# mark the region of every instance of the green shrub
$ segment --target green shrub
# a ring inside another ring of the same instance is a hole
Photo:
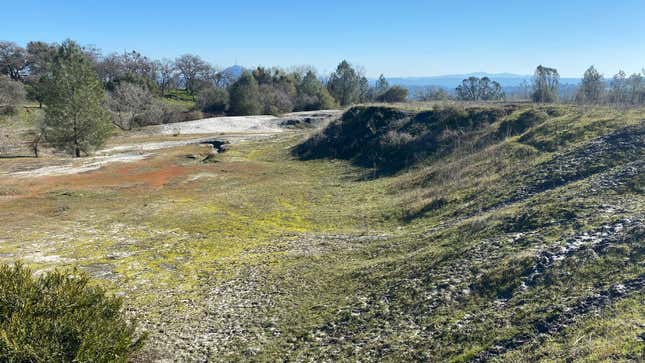
[[[142,345],[143,337],[135,338],[135,327],[123,317],[121,299],[109,296],[102,288],[90,285],[89,276],[76,271],[68,272],[57,271],[46,273],[38,277],[33,277],[31,270],[18,263],[12,266],[4,264],[0,266],[0,362],[42,362],[46,361],[65,362],[125,362]]]

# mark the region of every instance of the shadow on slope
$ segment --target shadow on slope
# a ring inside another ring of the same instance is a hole
[[[431,161],[445,156],[457,149],[473,151],[510,136],[519,135],[527,129],[546,120],[548,116],[544,111],[531,109],[524,111],[515,118],[507,118],[519,107],[512,105],[498,107],[484,107],[462,108],[452,106],[436,107],[431,110],[419,112],[410,112],[390,107],[378,106],[360,106],[351,108],[337,121],[329,125],[326,129],[297,146],[292,153],[303,160],[330,158],[349,160],[354,164],[362,167],[371,168],[379,175],[390,175],[413,166],[422,161]],[[496,131],[492,132],[487,128],[500,120],[504,120]]]

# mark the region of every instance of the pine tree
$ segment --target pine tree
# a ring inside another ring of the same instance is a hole
[[[363,81],[364,77],[361,76],[347,61],[343,60],[338,66],[335,72],[331,74],[328,84],[329,93],[336,99],[341,106],[345,106],[355,103],[360,102],[364,91],[363,86],[368,80]]]
[[[387,91],[389,87],[389,83],[382,73],[374,86],[374,98],[378,98],[379,97]]]
[[[59,149],[67,151],[78,157],[83,153],[88,153],[104,144],[112,128],[108,111],[103,106],[105,95],[97,75],[82,50],[75,42],[68,40],[59,47],[53,63],[51,79],[48,83],[47,91],[45,96],[46,114],[44,122],[44,134],[48,142]]]

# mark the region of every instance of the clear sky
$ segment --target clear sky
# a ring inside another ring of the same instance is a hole
[[[322,72],[330,72],[342,58],[363,67],[369,76],[425,76],[477,72],[530,74],[539,63],[558,68],[562,76],[578,76],[591,64],[610,77],[621,68],[629,73],[638,71],[645,66],[645,0],[612,0],[467,1],[397,0],[381,1],[345,0],[309,1],[305,0],[245,1],[120,0],[40,1],[22,0],[3,7],[0,23],[0,40],[11,40],[23,45],[30,40],[58,42],[70,37],[82,44],[92,44],[106,52],[135,49],[153,58],[171,58],[186,53],[198,54],[215,65],[273,66],[312,65]]]

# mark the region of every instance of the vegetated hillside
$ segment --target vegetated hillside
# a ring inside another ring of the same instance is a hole
[[[351,281],[360,281],[354,304],[340,311],[291,347],[293,357],[304,358],[455,361],[466,361],[605,360],[642,361],[645,344],[645,305],[642,300],[645,286],[645,177],[645,127],[641,109],[621,112],[606,108],[580,109],[574,106],[511,106],[462,108],[438,107],[422,112],[375,106],[352,108],[339,120],[293,149],[301,159],[338,158],[371,168],[388,180],[388,193],[400,196],[402,202],[382,212],[408,223],[404,233],[364,249],[362,266],[351,273]]]
[[[515,107],[501,108],[481,108],[463,109],[450,107],[415,113],[387,107],[356,107],[349,110],[342,116],[342,120],[329,126],[323,133],[313,137],[296,148],[296,153],[306,159],[329,157],[348,159],[361,166],[377,168],[381,171],[394,172],[413,165],[422,160],[440,158],[455,148],[467,143],[472,147],[481,146],[491,142],[490,137],[481,139],[489,134],[483,134],[484,127],[511,113]],[[517,132],[516,128],[526,128],[546,115],[531,110],[525,112],[520,116],[521,120],[514,128],[507,125],[501,126],[499,138],[510,135]]]

